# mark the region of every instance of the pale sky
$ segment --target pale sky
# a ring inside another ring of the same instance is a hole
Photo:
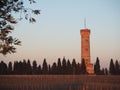
[[[13,33],[14,36],[18,38],[22,41],[22,46],[18,46],[17,48],[17,52],[18,53],[5,56],[0,55],[0,60],[4,60],[5,62],[19,60],[28,59],[28,57],[31,61],[35,60],[39,63],[37,64],[42,64],[44,58],[46,58],[47,62],[50,63],[56,62],[59,57],[62,59],[64,56],[71,61],[74,57],[75,58],[77,62],[81,62],[81,42],[80,29],[84,29],[84,18],[86,18],[86,22],[87,26],[91,31],[90,39],[91,55],[91,62],[95,64],[96,58],[97,57],[99,57],[100,61],[102,67],[108,67],[110,59],[116,60],[116,59],[120,61],[120,0],[37,0],[38,3],[31,7],[36,8],[37,8],[41,10],[41,14],[38,16],[36,16],[37,22],[33,24],[29,23],[29,22],[24,20],[15,25],[15,29]]]

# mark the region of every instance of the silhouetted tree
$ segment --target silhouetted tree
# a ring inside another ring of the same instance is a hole
[[[6,63],[5,63],[2,61],[1,60],[0,67],[0,74],[2,75],[6,75],[7,73],[7,67]]]
[[[8,53],[15,53],[16,51],[15,45],[21,45],[21,41],[20,41],[12,36],[9,35],[14,29],[12,25],[17,23],[17,21],[14,16],[14,13],[12,12],[19,13],[20,13],[20,21],[22,18],[21,14],[22,15],[24,14],[25,19],[28,20],[33,23],[33,22],[37,22],[36,21],[32,16],[31,18],[31,13],[35,14],[36,15],[40,14],[40,10],[34,10],[29,7],[29,8],[26,7],[31,5],[25,5],[25,3],[27,0],[24,0],[24,3],[23,0],[0,0],[0,43],[1,41],[0,46],[0,53],[4,55],[6,55]],[[29,4],[35,3],[35,0],[28,0],[31,3]]]
[[[18,74],[22,75],[23,73],[24,75],[23,68],[24,70],[23,65],[22,61],[19,61],[18,66]]]
[[[87,73],[86,70],[85,60],[83,59],[82,58],[81,69],[81,74],[86,74]]]
[[[27,73],[28,75],[32,74],[32,67],[29,59],[28,58],[27,65]]]
[[[59,57],[57,63],[55,62],[51,65],[53,66],[48,65],[46,61],[46,59],[44,59],[42,66],[41,68],[41,64],[40,66],[39,64],[37,68],[37,62],[34,60],[31,67],[30,59],[29,61],[28,59],[27,63],[25,59],[22,61],[15,61],[13,65],[12,66],[12,62],[9,62],[8,65],[2,61],[0,63],[0,75],[8,75],[13,74],[22,75],[26,74],[29,75],[36,74],[34,75],[40,74],[38,75],[43,74],[47,74],[62,75],[60,74],[65,75],[72,75],[72,74],[76,75],[83,74],[87,74],[86,67],[86,65],[84,59],[82,61],[80,65],[80,63],[76,63],[75,59],[74,58],[71,64],[69,58],[66,62],[65,56],[62,61],[62,65],[61,62],[60,58]],[[120,75],[119,73],[120,71],[120,66],[118,62],[118,61],[117,59],[114,65],[114,63],[112,59],[111,59],[109,68],[109,72],[107,68],[103,68],[100,70],[99,60],[97,57],[96,61],[94,70],[95,69],[98,72],[97,75],[109,75],[109,73],[112,75]],[[98,71],[97,69],[98,66]]]
[[[108,74],[108,70],[109,69],[105,68],[105,75],[108,75],[109,73]]]
[[[62,74],[62,67],[61,60],[62,59],[58,58],[57,67],[57,74]]]
[[[37,74],[37,63],[34,59],[33,63],[32,74]]]
[[[100,75],[101,71],[100,69],[100,65],[99,58],[97,56],[96,62],[94,66],[94,71],[96,75]]]
[[[62,61],[62,74],[66,74],[67,64],[66,66],[66,61],[65,56]]]
[[[77,75],[81,74],[81,70],[80,63],[78,63],[76,69],[76,73]]]
[[[118,60],[116,60],[115,65],[115,74],[118,75],[119,75],[120,70],[120,66],[119,65]]]
[[[18,66],[18,61],[14,61],[13,68],[13,74],[17,74],[17,66],[18,68],[17,64]]]
[[[44,59],[42,67],[42,74],[48,74],[48,66],[46,60],[47,59]]]
[[[112,75],[116,74],[115,73],[115,66],[113,60],[114,59],[111,59],[109,69],[109,73]]]
[[[76,69],[77,65],[75,59],[73,59],[72,64],[72,74],[76,74]]]
[[[55,62],[54,62],[51,69],[51,74],[57,74],[57,66]]]
[[[13,74],[12,71],[12,62],[9,62],[8,65],[8,71],[7,69],[8,74]]]
[[[23,74],[27,74],[27,64],[25,58],[22,63],[23,67]]]
[[[105,69],[103,67],[101,71],[100,70],[100,75],[105,75]]]
[[[48,74],[52,74],[52,70],[50,64],[48,66]]]
[[[38,70],[37,74],[42,74],[42,72],[41,65],[38,66]]]
[[[66,74],[70,74],[68,75],[72,74],[72,66],[68,58],[67,63],[67,70]]]

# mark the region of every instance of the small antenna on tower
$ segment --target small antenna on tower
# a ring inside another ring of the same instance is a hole
[[[84,18],[84,27],[86,30],[86,18]]]

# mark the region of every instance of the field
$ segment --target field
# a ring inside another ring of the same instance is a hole
[[[92,76],[84,75],[85,76],[79,75],[0,75],[0,90],[120,90],[120,76],[94,76],[96,75]]]

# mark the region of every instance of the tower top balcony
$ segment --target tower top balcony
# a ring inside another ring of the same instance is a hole
[[[81,35],[84,36],[89,36],[90,34],[90,29],[81,29],[80,32]]]

